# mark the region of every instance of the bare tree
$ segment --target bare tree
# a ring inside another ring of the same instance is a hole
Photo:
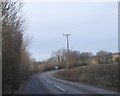
[[[84,52],[80,53],[80,59],[79,57],[80,65],[87,65],[91,63],[91,59],[93,56],[93,54],[89,52]]]
[[[100,64],[105,64],[113,62],[112,61],[112,53],[107,51],[99,50],[101,51],[97,52],[96,57],[97,62]]]

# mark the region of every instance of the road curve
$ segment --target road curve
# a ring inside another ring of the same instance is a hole
[[[24,85],[23,92],[21,93],[26,94],[88,94],[88,96],[90,96],[90,94],[114,94],[118,95],[116,94],[119,94],[113,91],[104,89],[91,86],[90,86],[83,84],[72,82],[68,82],[70,81],[63,80],[56,78],[55,78],[51,75],[56,71],[49,71],[51,72],[46,72],[38,74],[35,75],[31,77],[31,78],[25,86]]]

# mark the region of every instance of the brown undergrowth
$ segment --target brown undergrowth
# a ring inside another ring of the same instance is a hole
[[[77,67],[73,69],[63,69],[59,71],[54,74],[55,77],[67,80],[76,82],[80,82],[87,83],[95,85],[101,85],[106,86],[108,87],[117,89],[118,85],[118,64],[101,64],[97,65],[93,65],[87,66]]]

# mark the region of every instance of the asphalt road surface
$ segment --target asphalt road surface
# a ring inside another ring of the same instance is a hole
[[[55,78],[51,75],[56,71],[49,71],[51,72],[46,72],[34,75],[33,75],[26,85],[24,86],[23,90],[23,94],[90,94],[88,95],[93,94],[117,94],[116,92],[109,90],[104,89],[91,86],[90,86],[83,84],[72,82],[68,82],[70,81],[63,80],[56,78]]]

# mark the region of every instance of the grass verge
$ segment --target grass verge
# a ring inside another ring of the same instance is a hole
[[[118,64],[102,64],[100,65],[93,65],[87,66],[77,67],[73,69],[64,69],[59,71],[54,74],[54,76],[58,78],[67,80],[75,82],[79,82],[86,83],[99,86],[105,86],[109,88],[111,88],[117,90],[118,88]]]

